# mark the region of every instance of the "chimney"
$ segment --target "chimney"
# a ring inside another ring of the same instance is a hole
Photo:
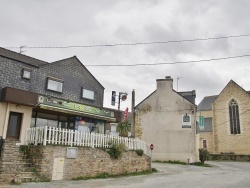
[[[157,89],[172,90],[173,88],[173,78],[172,80],[171,76],[166,76],[165,79],[159,79],[155,80],[157,81]]]

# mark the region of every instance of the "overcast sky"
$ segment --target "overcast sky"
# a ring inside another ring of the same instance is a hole
[[[0,47],[17,47],[23,46],[32,47],[41,47],[88,45],[124,44],[146,42],[157,42],[211,38],[225,36],[234,36],[250,34],[250,0],[208,0],[204,1],[196,0],[74,0],[0,0]],[[111,90],[129,93],[127,101],[121,103],[122,111],[127,107],[131,108],[131,91],[135,88],[136,96],[136,105],[156,89],[156,79],[161,79],[170,76],[174,79],[174,89],[177,90],[177,77],[180,77],[178,84],[178,91],[187,91],[196,90],[196,105],[206,96],[219,94],[228,82],[232,79],[246,90],[250,90],[250,68],[249,63],[250,57],[246,57],[215,61],[199,62],[184,64],[174,64],[125,67],[92,67],[86,65],[102,65],[151,64],[221,58],[245,55],[250,55],[250,36],[223,39],[173,43],[103,47],[77,48],[44,48],[24,48],[24,54],[44,61],[51,62],[71,57],[75,55],[100,82],[105,88],[104,107],[118,108],[111,105]],[[18,47],[9,50],[19,51]]]

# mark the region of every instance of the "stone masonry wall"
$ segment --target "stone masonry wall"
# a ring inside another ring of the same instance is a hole
[[[70,159],[66,158],[67,147],[61,146],[33,146],[32,149],[35,154],[33,157],[33,163],[36,167],[39,174],[45,178],[52,179],[54,157],[55,158],[64,158],[65,160],[64,162],[63,179],[70,179],[82,176],[83,177],[95,176],[105,172],[113,175],[127,173],[138,172],[150,169],[150,158],[145,155],[139,157],[135,151],[128,151],[123,153],[120,159],[111,159],[107,152],[96,148],[78,147],[78,155],[76,159]]]
[[[216,100],[213,106],[213,113],[214,111],[213,117],[214,139],[214,154],[226,153],[245,154],[247,155],[250,154],[250,110],[249,112],[250,97],[248,93],[234,82],[230,81],[228,85],[224,89]],[[230,125],[229,112],[228,108],[229,104],[232,99],[236,100],[238,104],[239,108],[239,114],[241,134],[231,134],[230,129]]]
[[[0,186],[2,182],[11,182],[14,178],[16,174],[17,170],[17,164],[19,153],[19,146],[15,144],[18,143],[20,143],[20,141],[14,140],[4,140],[4,142],[0,158]]]

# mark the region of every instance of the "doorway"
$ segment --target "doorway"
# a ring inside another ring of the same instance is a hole
[[[10,111],[9,117],[8,128],[6,138],[9,139],[19,139],[21,126],[22,119],[22,115],[21,113],[11,112]]]

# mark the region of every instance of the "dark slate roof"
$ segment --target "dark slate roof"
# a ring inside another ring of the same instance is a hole
[[[179,94],[187,100],[193,104],[195,104],[196,93],[194,89],[193,91],[178,92],[177,93]]]
[[[0,46],[0,56],[8,58],[14,60],[18,61],[31,65],[39,67],[39,66],[48,64],[47,62],[33,58],[16,52],[8,50],[4,48],[1,48]]]
[[[74,56],[72,57],[71,57],[64,59],[49,63],[49,65],[53,65],[54,64],[66,62],[72,60],[76,60],[80,65],[81,66],[97,81],[95,82],[98,82],[102,88],[103,87],[105,89],[104,87],[95,77],[86,67],[86,66],[83,65],[79,59],[75,56]]]
[[[212,96],[208,96],[203,98],[203,99],[199,104],[197,108],[198,111],[210,110],[212,109],[212,105],[211,104],[215,101],[218,96],[219,95],[216,95]]]

